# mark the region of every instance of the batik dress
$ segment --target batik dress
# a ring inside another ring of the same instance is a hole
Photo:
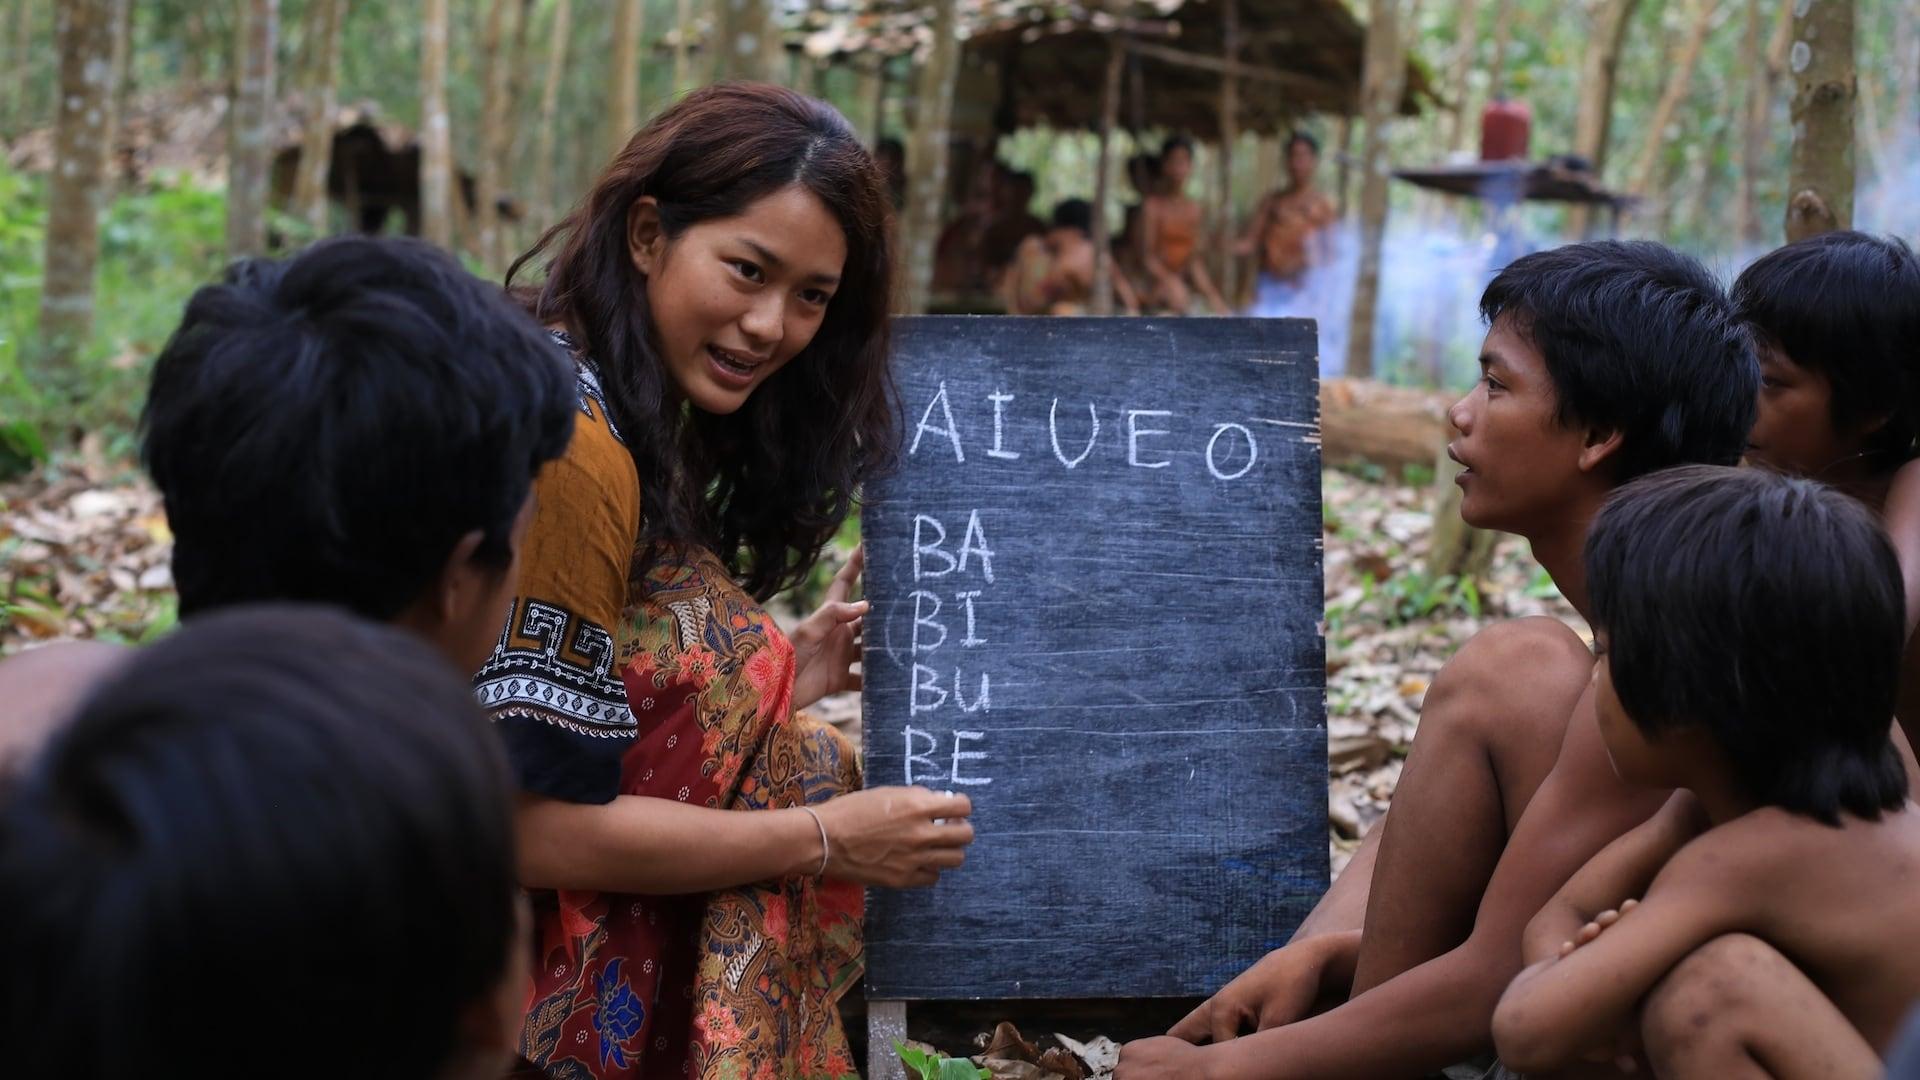
[[[834,730],[793,712],[794,648],[763,609],[737,587],[713,552],[671,547],[646,560],[637,472],[605,408],[595,367],[578,353],[582,410],[570,449],[536,481],[537,507],[523,553],[519,594],[494,653],[475,681],[480,699],[497,723],[524,789],[539,795],[588,804],[638,794],[733,810],[758,810],[820,802],[859,785],[853,753]],[[649,897],[582,891],[534,891],[536,970],[520,1052],[555,1078],[693,1077],[738,1080],[850,1075],[854,1070],[837,1010],[838,999],[862,971],[860,888],[798,876],[695,896]]]

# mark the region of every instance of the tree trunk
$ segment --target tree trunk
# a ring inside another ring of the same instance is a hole
[[[1651,188],[1660,152],[1666,141],[1666,130],[1678,105],[1687,95],[1692,76],[1718,5],[1717,0],[1691,0],[1687,35],[1680,47],[1678,57],[1670,64],[1670,76],[1645,130],[1641,147],[1636,157],[1628,193],[1642,196]]]
[[[1388,190],[1387,133],[1402,97],[1406,65],[1398,27],[1403,17],[1412,26],[1418,3],[1404,13],[1402,0],[1370,0],[1362,94],[1365,128],[1361,160],[1360,243],[1357,273],[1352,302],[1346,373],[1361,378],[1372,373],[1373,333],[1378,297],[1381,256],[1387,214]]]
[[[59,106],[56,111],[54,175],[58,181],[48,185],[48,217],[39,331],[44,353],[46,382],[61,397],[73,393],[72,375],[77,354],[91,333],[99,218],[105,185],[103,143],[107,104],[112,94],[113,19],[122,0],[62,0],[55,13],[56,50],[59,61]]]
[[[1573,146],[1573,152],[1590,162],[1595,178],[1603,178],[1611,126],[1617,68],[1627,29],[1639,0],[1596,0],[1591,6],[1588,43],[1583,63]],[[1568,230],[1574,240],[1586,236],[1590,220],[1590,206],[1576,203],[1568,211]]]
[[[329,199],[327,186],[337,104],[337,84],[347,0],[315,0],[317,38],[312,44],[312,61],[306,98],[307,114],[292,210],[306,222],[315,236],[324,235],[328,230]]]
[[[774,0],[717,0],[716,30],[712,42],[718,78],[781,83],[786,73],[785,51],[776,16]]]
[[[430,242],[450,250],[453,245],[453,205],[454,191],[451,140],[446,92],[448,55],[448,0],[424,0],[422,5],[420,175],[421,209],[421,235]]]
[[[608,147],[611,152],[623,147],[640,125],[639,89],[641,61],[640,57],[644,15],[644,0],[616,0],[613,25],[614,49],[611,75]]]
[[[675,42],[673,54],[673,90],[677,94],[689,88],[691,75],[690,58],[691,36],[693,32],[692,0],[676,0]]]
[[[1110,316],[1113,311],[1113,258],[1108,210],[1113,188],[1113,133],[1117,127],[1121,77],[1126,55],[1119,38],[1109,41],[1109,54],[1101,101],[1101,113],[1098,123],[1098,143],[1091,237],[1094,247],[1093,293],[1091,301],[1091,315]]]
[[[267,245],[267,204],[274,138],[275,67],[278,42],[279,0],[242,0],[236,67],[236,90],[229,118],[229,138],[227,242],[230,259],[265,253]]]
[[[115,0],[112,58],[112,92],[108,96],[108,109],[102,137],[103,173],[106,186],[103,200],[111,201],[123,178],[118,150],[123,140],[122,124],[128,110],[135,8],[134,0]]]
[[[1469,78],[1476,50],[1477,40],[1478,0],[1459,0],[1456,12],[1457,28],[1449,90],[1453,100],[1453,108],[1446,118],[1445,150],[1450,155],[1461,150],[1468,127],[1469,107]]]
[[[1493,51],[1489,71],[1489,97],[1498,98],[1504,95],[1504,73],[1516,16],[1512,9],[1512,0],[1499,0],[1494,13],[1494,38]]]
[[[1333,142],[1337,148],[1336,154],[1335,199],[1337,216],[1345,218],[1350,204],[1351,152],[1355,121],[1353,117],[1342,114],[1336,120],[1336,136]]]
[[[907,208],[904,225],[905,237],[906,311],[921,314],[927,307],[933,272],[933,261],[947,184],[949,125],[959,60],[959,42],[956,30],[957,0],[935,0],[934,32],[930,54],[920,73],[915,120],[908,149]],[[736,6],[744,0],[728,0],[730,6]]]
[[[1232,180],[1234,151],[1239,135],[1239,81],[1230,70],[1221,78],[1219,159],[1218,166],[1220,192],[1216,238],[1220,254],[1218,289],[1231,307],[1238,309],[1239,262],[1233,251],[1237,227]],[[1240,58],[1239,0],[1221,0],[1223,5],[1224,57],[1229,64],[1237,64]]]
[[[1733,234],[1737,246],[1756,247],[1760,241],[1756,203],[1756,179],[1761,170],[1766,131],[1765,115],[1770,105],[1769,81],[1762,50],[1763,9],[1768,0],[1747,0],[1746,20],[1742,45],[1742,65],[1747,74],[1746,96],[1740,120],[1741,135],[1740,158],[1735,194]]]
[[[1853,137],[1855,99],[1854,0],[1797,0],[1789,62],[1796,81],[1791,113],[1793,134],[1785,230],[1788,243],[1831,230],[1850,229],[1855,175]]]
[[[481,138],[476,165],[473,223],[473,238],[477,256],[484,267],[497,268],[500,245],[499,203],[502,189],[502,161],[510,144],[511,124],[507,99],[510,68],[517,60],[506,47],[513,33],[511,23],[518,0],[491,0],[481,43],[480,67],[484,82],[480,126]]]
[[[555,170],[555,135],[562,78],[566,64],[571,18],[571,0],[556,0],[550,33],[534,155],[534,180],[529,212],[535,216],[537,228],[546,229],[558,218],[553,182]]]

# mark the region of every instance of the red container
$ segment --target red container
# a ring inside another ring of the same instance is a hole
[[[1523,159],[1527,158],[1530,129],[1530,110],[1526,104],[1518,101],[1494,100],[1485,107],[1481,120],[1481,160],[1488,161]]]

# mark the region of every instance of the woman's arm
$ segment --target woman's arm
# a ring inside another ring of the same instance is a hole
[[[967,797],[893,786],[851,793],[814,806],[820,825],[802,808],[750,811],[720,810],[646,796],[622,795],[605,804],[581,804],[523,793],[516,813],[521,883],[528,888],[586,890],[640,894],[696,893],[789,876],[813,874],[821,869],[823,825],[829,849],[825,876],[872,885],[903,887],[933,884],[941,871],[960,866],[973,834]]]

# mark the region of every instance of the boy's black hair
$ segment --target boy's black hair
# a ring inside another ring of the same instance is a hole
[[[1191,158],[1194,151],[1194,143],[1188,136],[1181,134],[1175,134],[1166,138],[1161,146],[1157,157],[1162,160],[1176,149],[1184,149]]]
[[[1889,738],[1903,649],[1904,605],[1898,561],[1876,519],[1856,501],[1812,481],[1756,470],[1695,466],[1672,469],[1634,481],[1613,493],[1589,530],[1584,556],[1595,631],[1604,638],[1613,685],[1626,714],[1645,732],[1700,726],[1720,745],[1749,798],[1834,825],[1843,811],[1869,820],[1904,804],[1907,778]]]
[[[1778,349],[1796,366],[1823,373],[1832,385],[1831,415],[1836,428],[1845,429],[1887,416],[1886,423],[1867,439],[1868,449],[1887,455],[1889,468],[1913,456],[1920,431],[1920,260],[1902,239],[1839,230],[1792,243],[1761,257],[1738,276],[1731,291],[1736,310],[1761,343]]]
[[[537,470],[566,449],[578,400],[574,370],[562,351],[501,289],[469,275],[451,256],[417,240],[349,237],[321,242],[287,261],[244,260],[190,299],[181,324],[156,360],[142,423],[142,458],[162,493],[175,542],[172,560],[182,615],[230,603],[283,599],[341,603],[370,618],[388,620],[417,598],[437,577],[462,534],[482,531],[481,555],[504,567],[510,555],[509,533]]]
[[[1072,228],[1091,235],[1092,217],[1092,207],[1086,199],[1070,198],[1057,203],[1052,214],[1051,227],[1056,228]]]
[[[1615,481],[1682,464],[1734,464],[1744,450],[1755,415],[1760,380],[1753,343],[1720,285],[1696,259],[1648,241],[1593,241],[1523,255],[1500,272],[1484,291],[1479,308],[1489,326],[1504,318],[1541,352],[1556,394],[1558,422],[1619,430],[1624,440],[1611,462]]]
[[[1320,144],[1316,138],[1305,130],[1296,129],[1290,134],[1286,149],[1290,151],[1294,144],[1304,144],[1317,156],[1320,151]]]
[[[464,1013],[500,984],[517,923],[510,778],[502,752],[459,672],[415,636],[322,607],[253,607],[210,613],[139,653],[96,691],[8,791],[0,812],[0,1037],[10,1075],[49,1077],[426,1077],[439,1075],[455,1051]]]

